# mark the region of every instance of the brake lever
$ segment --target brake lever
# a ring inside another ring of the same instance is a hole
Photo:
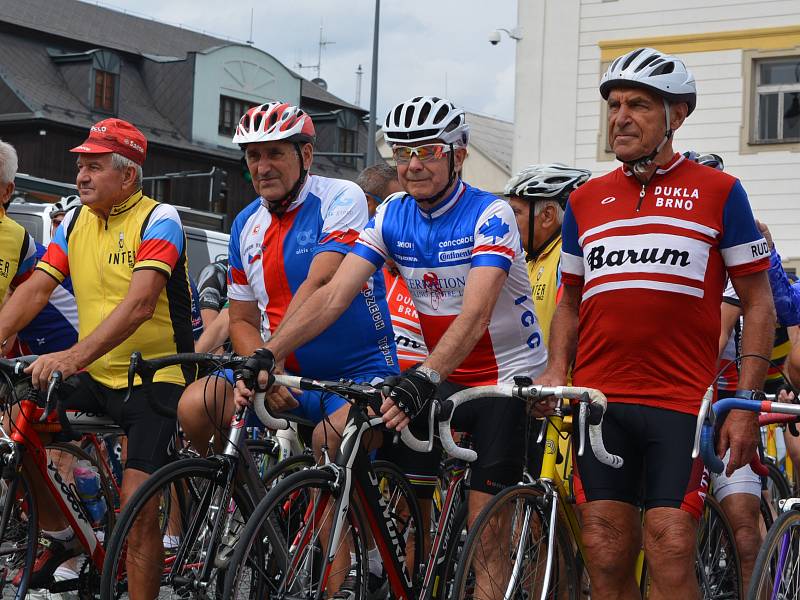
[[[57,370],[51,373],[49,380],[45,404],[45,409],[43,414],[39,421],[41,423],[46,422],[54,407],[55,401],[53,394],[60,384],[63,379],[62,373]]]
[[[586,433],[586,418],[588,411],[588,407],[586,399],[582,397],[580,403],[578,419],[579,437],[579,441],[578,456],[582,457],[584,453]]]
[[[126,394],[123,399],[123,403],[127,403],[130,398],[134,384],[136,373],[138,369],[139,362],[142,358],[140,351],[136,351],[131,354],[129,367],[128,370],[128,385]]]

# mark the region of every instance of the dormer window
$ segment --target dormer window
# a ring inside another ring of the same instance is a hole
[[[114,113],[116,105],[115,101],[116,79],[116,75],[107,71],[96,69],[94,71],[94,99],[93,110],[101,112]]]

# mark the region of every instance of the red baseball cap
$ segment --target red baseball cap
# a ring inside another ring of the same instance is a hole
[[[69,151],[77,153],[107,153],[111,152],[119,154],[131,160],[141,166],[146,158],[147,141],[143,133],[131,124],[123,120],[115,118],[109,118],[101,121],[92,126],[88,138],[80,145]]]

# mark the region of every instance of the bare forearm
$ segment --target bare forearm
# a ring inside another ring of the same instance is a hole
[[[291,352],[315,338],[335,322],[348,306],[351,300],[333,292],[332,286],[328,284],[318,289],[305,300],[294,312],[291,319],[284,318],[274,334],[265,346],[271,350],[278,361],[284,360]]]
[[[227,309],[224,309],[213,321],[210,325],[206,327],[200,337],[195,344],[195,350],[198,352],[210,352],[215,350],[221,346],[229,336],[229,318]]]
[[[548,370],[553,373],[557,373],[566,377],[570,367],[574,361],[577,350],[579,317],[576,308],[562,302],[557,307],[550,326],[550,336],[548,352]]]
[[[765,357],[769,357],[772,349],[776,321],[774,309],[770,304],[759,305],[743,308],[744,320],[742,336],[742,355],[755,354]],[[768,369],[768,364],[765,360],[757,358],[743,358],[739,378],[739,389],[761,389],[763,385]]]
[[[469,316],[462,312],[450,325],[428,358],[424,361],[425,365],[436,371],[445,379],[462,364],[484,334],[489,323],[489,317],[482,315]]]
[[[257,349],[264,346],[259,329],[245,320],[230,317],[230,336],[234,351],[238,354],[244,356],[250,355]]]

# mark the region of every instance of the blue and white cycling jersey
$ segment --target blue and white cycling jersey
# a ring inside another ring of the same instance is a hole
[[[461,311],[467,279],[472,268],[489,266],[505,270],[508,274],[492,313],[488,327],[470,354],[450,376],[450,380],[467,386],[488,385],[509,381],[515,375],[534,376],[543,370],[547,356],[531,299],[532,293],[519,234],[512,209],[506,201],[459,181],[454,192],[430,211],[422,211],[411,196],[399,194],[379,206],[376,214],[364,229],[353,251],[379,268],[388,257],[395,262],[413,298],[426,346],[432,350]]]
[[[74,345],[78,339],[78,314],[71,280],[68,276],[63,282],[55,287],[48,303],[30,323],[18,333],[18,337],[27,345],[32,354],[38,355],[66,350]],[[37,242],[36,247],[37,262],[44,255],[46,248]]]
[[[270,212],[260,197],[237,215],[231,230],[229,253],[228,298],[235,301],[256,302],[261,313],[261,335],[265,342],[280,324],[294,295],[306,279],[314,257],[323,252],[348,253],[368,219],[366,199],[362,191],[352,182],[312,175],[308,177],[297,198],[283,215],[277,216]],[[397,360],[393,333],[385,297],[385,287],[382,275],[379,271],[371,278],[337,321],[315,339],[300,347],[286,359],[286,370],[296,374],[323,379],[353,378],[357,376],[385,376],[397,373]]]

